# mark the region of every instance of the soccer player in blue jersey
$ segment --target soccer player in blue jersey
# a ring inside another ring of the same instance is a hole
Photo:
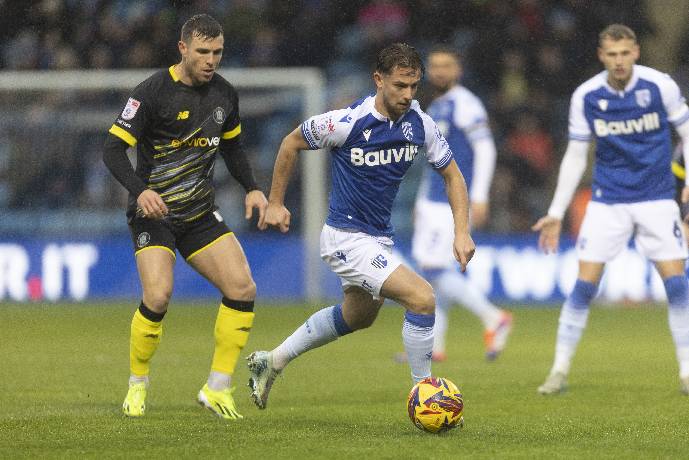
[[[546,252],[556,252],[561,231],[561,220],[586,167],[588,146],[593,139],[596,143],[592,201],[588,205],[576,245],[579,262],[579,272],[574,288],[562,307],[557,334],[554,364],[545,382],[537,389],[540,394],[557,394],[565,389],[571,361],[587,322],[590,302],[595,296],[605,264],[626,247],[630,238],[634,236],[636,248],[653,262],[663,280],[669,303],[669,324],[679,364],[680,390],[689,395],[689,290],[684,267],[687,251],[678,207],[674,199],[675,183],[671,169],[671,124],[683,140],[683,154],[685,161],[689,158],[689,110],[676,83],[667,75],[645,66],[636,65],[640,50],[634,32],[624,25],[612,24],[600,33],[598,55],[606,70],[578,86],[571,99],[568,146],[562,161],[555,194],[547,215],[536,223],[532,229],[540,231],[539,244]],[[682,189],[682,201],[689,199],[689,185]]]
[[[344,293],[343,303],[319,310],[273,351],[256,351],[248,359],[253,400],[259,408],[265,408],[269,392],[275,378],[290,361],[307,351],[326,344],[354,331],[368,327],[373,323],[385,298],[393,299],[407,309],[401,333],[414,382],[430,376],[435,303],[433,288],[428,282],[404,265],[392,251],[393,229],[390,222],[391,209],[401,181],[418,153],[424,149],[428,161],[443,177],[453,215],[454,241],[451,250],[464,271],[475,250],[468,223],[468,201],[466,185],[447,142],[431,118],[422,111],[414,97],[424,70],[423,63],[415,48],[396,42],[380,51],[373,76],[376,86],[376,93],[363,98],[347,108],[311,117],[284,138],[277,155],[264,226],[278,226],[283,233],[289,230],[290,213],[284,205],[284,196],[299,150],[329,149],[332,159],[332,185],[328,217],[322,231],[320,245],[322,258],[341,279]]]
[[[436,314],[434,334],[433,361],[442,361],[446,359],[445,342],[448,326],[448,306],[453,303],[462,304],[481,319],[484,326],[484,338],[487,360],[494,360],[504,347],[512,326],[512,315],[492,304],[480,290],[458,271],[451,250],[453,239],[452,213],[445,192],[442,177],[426,167],[415,205],[414,232],[412,243],[412,256],[434,288],[436,295]],[[445,46],[437,46],[429,53],[427,63],[428,80],[432,87],[433,99],[427,110],[448,142],[466,182],[469,193],[471,224],[476,227],[484,226],[489,216],[489,190],[496,162],[496,150],[485,109],[481,101],[470,91],[459,83],[462,73],[460,57],[453,49]]]

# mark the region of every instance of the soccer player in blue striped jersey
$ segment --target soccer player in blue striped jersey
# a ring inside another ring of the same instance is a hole
[[[436,296],[436,315],[434,335],[433,361],[442,361],[446,359],[445,346],[448,324],[448,306],[454,302],[464,306],[480,318],[484,326],[484,338],[487,360],[494,360],[503,349],[511,329],[512,315],[498,308],[487,299],[483,292],[459,272],[451,251],[453,239],[452,214],[441,177],[426,167],[416,200],[412,244],[412,255],[427,280],[433,285]],[[427,63],[428,80],[433,91],[433,100],[427,110],[448,142],[466,182],[469,193],[471,225],[481,228],[487,222],[489,211],[489,190],[496,162],[496,150],[485,109],[478,97],[459,83],[462,73],[460,57],[452,48],[439,46],[432,49],[428,56]]]
[[[428,163],[442,175],[453,214],[454,242],[450,249],[464,270],[476,249],[469,233],[467,192],[465,182],[446,141],[431,118],[421,110],[414,96],[424,70],[423,63],[415,48],[397,42],[379,52],[373,77],[377,92],[361,99],[346,109],[336,110],[312,117],[284,138],[277,155],[265,224],[279,227],[285,233],[290,227],[290,214],[284,205],[284,195],[299,150],[329,149],[332,160],[332,188],[327,219],[322,231],[320,245],[322,258],[341,279],[344,295],[343,303],[319,310],[273,351],[256,351],[248,357],[251,376],[252,398],[259,408],[265,408],[270,389],[279,372],[292,360],[307,351],[326,344],[344,335],[371,326],[385,298],[393,299],[406,308],[402,334],[413,381],[418,381],[430,376],[435,302],[434,290],[427,281],[404,265],[392,251],[393,228],[390,222],[391,209],[401,181],[417,155],[424,150]]]
[[[606,70],[581,84],[575,91],[571,99],[568,146],[562,161],[555,194],[547,215],[536,223],[532,229],[540,232],[539,244],[547,253],[557,250],[561,227],[561,220],[586,167],[589,143],[595,139],[595,164],[593,173],[592,200],[587,207],[576,245],[579,262],[578,276],[573,289],[562,307],[557,335],[554,363],[546,382],[537,389],[542,394],[556,394],[565,389],[571,361],[587,322],[590,302],[595,296],[605,264],[626,247],[629,240],[634,237],[637,249],[653,262],[663,280],[669,303],[669,324],[679,364],[680,391],[689,395],[689,289],[684,268],[687,248],[675,195],[675,182],[671,169],[671,125],[675,128],[683,143],[684,162],[689,158],[689,110],[677,84],[667,75],[648,67],[635,65],[640,53],[634,32],[624,25],[612,24],[600,33],[598,55]],[[686,203],[689,198],[689,186],[684,186],[680,200]]]

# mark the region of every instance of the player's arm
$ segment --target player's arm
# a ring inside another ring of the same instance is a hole
[[[487,223],[489,212],[489,192],[495,168],[497,153],[494,141],[486,122],[484,121],[478,126],[472,127],[467,133],[474,155],[474,165],[471,190],[469,192],[472,224],[477,228],[481,228]]]
[[[246,192],[245,203],[245,219],[251,219],[253,212],[255,207],[259,212],[258,227],[262,227],[267,205],[267,201],[265,196],[258,186],[255,178],[254,173],[241,140],[241,136],[239,134],[228,139],[222,139],[219,147],[220,153],[232,177],[243,187]]]
[[[687,121],[682,124],[675,127],[678,134],[681,139],[682,145],[682,152],[684,160],[685,168],[686,170],[686,165],[689,165],[689,121]],[[681,199],[682,203],[689,203],[689,175],[685,175],[685,185],[682,191],[681,195]]]
[[[310,148],[302,133],[302,127],[299,126],[285,137],[281,142],[275,162],[272,181],[264,223],[261,229],[265,229],[269,226],[277,226],[283,234],[289,230],[291,215],[289,211],[284,205],[286,190],[295,166],[298,152]]]
[[[580,181],[586,169],[589,142],[585,141],[570,139],[560,167],[556,190],[547,215],[541,218],[533,225],[532,230],[540,232],[539,239],[539,247],[546,252],[557,252],[562,224],[562,220]]]
[[[106,166],[118,182],[122,185],[136,198],[137,204],[144,216],[156,219],[164,217],[168,212],[167,207],[160,196],[154,191],[147,188],[146,184],[137,176],[128,158],[126,150],[131,145],[116,135],[111,133],[107,137],[103,153],[103,160]]]
[[[465,271],[468,263],[471,259],[475,251],[475,245],[469,233],[469,201],[465,180],[453,158],[448,165],[439,171],[443,178],[448,199],[453,215],[455,239],[453,249],[455,258],[460,262],[461,270]]]

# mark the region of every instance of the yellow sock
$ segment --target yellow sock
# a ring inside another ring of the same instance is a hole
[[[216,319],[215,328],[215,348],[212,361],[211,370],[225,374],[232,375],[241,351],[246,344],[253,323],[254,315],[253,311],[240,311],[225,305],[221,303]]]
[[[130,370],[132,375],[141,376],[147,376],[149,373],[149,362],[156,350],[160,342],[163,331],[162,325],[162,321],[158,322],[152,321],[144,317],[138,309],[134,315],[131,324],[130,349]]]

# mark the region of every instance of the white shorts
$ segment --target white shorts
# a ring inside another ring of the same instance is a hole
[[[430,200],[418,200],[415,206],[414,227],[414,232],[412,240],[412,257],[422,269],[444,269],[454,267],[457,263],[454,257],[453,245],[454,241],[454,222],[451,209],[449,204],[429,201]]]
[[[587,206],[577,242],[577,253],[580,260],[592,262],[608,262],[626,248],[630,239],[634,237],[636,248],[640,253],[652,261],[677,260],[687,258],[687,249],[680,218],[678,206],[675,201],[670,199],[639,202],[635,203],[607,204],[591,201]]]
[[[402,262],[400,258],[392,252],[393,242],[389,237],[375,237],[363,232],[335,228],[325,224],[321,233],[320,241],[321,257],[341,280],[343,289],[352,286],[362,288],[370,293],[376,298],[380,298],[380,291],[384,282]]]

